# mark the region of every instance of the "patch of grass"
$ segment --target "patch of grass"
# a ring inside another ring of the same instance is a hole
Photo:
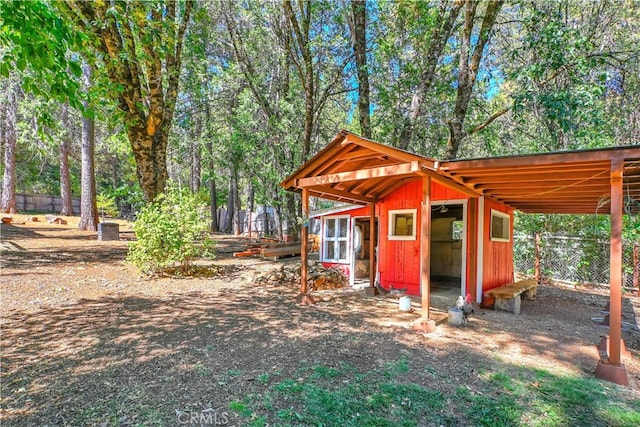
[[[409,362],[407,358],[403,358],[396,362],[390,363],[382,376],[375,370],[359,373],[352,367],[343,363],[340,368],[322,365],[317,365],[303,368],[297,372],[296,379],[288,378],[275,384],[263,395],[256,395],[246,401],[251,409],[251,413],[240,407],[232,408],[236,413],[246,417],[261,417],[267,424],[288,425],[385,426],[414,426],[419,424],[419,419],[440,424],[447,424],[450,420],[445,413],[444,405],[445,399],[440,393],[416,384],[402,382],[396,377],[408,371]]]
[[[242,373],[240,370],[234,369],[230,369],[232,370],[227,371],[227,375],[231,377],[237,377],[242,375]]]
[[[258,382],[264,385],[268,383],[270,379],[270,377],[269,373],[265,373],[258,375],[257,378],[256,378]]]
[[[201,376],[204,377],[210,377],[211,375],[211,371],[203,365],[200,363],[199,363],[194,366],[195,371]]]
[[[637,400],[621,398],[623,394],[618,390],[606,390],[606,384],[591,377],[569,377],[555,375],[545,370],[520,369],[507,372],[497,372],[488,374],[487,385],[480,393],[472,393],[464,387],[459,387],[455,394],[459,402],[465,419],[472,421],[474,425],[503,426],[529,425],[534,426],[631,426],[640,425],[640,404]]]
[[[386,378],[392,378],[400,374],[404,374],[408,373],[410,369],[409,366],[409,359],[405,356],[404,356],[396,361],[387,363],[387,365],[385,369],[384,374]]]
[[[319,378],[323,379],[334,378],[340,375],[340,371],[338,369],[331,367],[322,365],[318,365],[313,367],[313,371],[312,378]]]
[[[288,378],[267,383],[268,373],[262,375],[266,389],[263,393],[248,396],[231,409],[245,419],[245,425],[273,425],[364,426],[466,425],[481,426],[640,426],[640,402],[622,388],[588,377],[573,377],[557,375],[548,371],[521,367],[485,366],[475,374],[473,383],[460,383],[448,396],[434,389],[442,387],[443,379],[428,379],[423,385],[411,382],[410,358],[403,357],[376,369],[362,372],[347,364],[342,364],[338,367],[322,365],[305,365]],[[436,370],[423,368],[428,377],[437,376]]]
[[[251,416],[253,412],[245,402],[235,401],[233,401],[229,403],[229,409],[234,412],[241,416],[246,418]]]

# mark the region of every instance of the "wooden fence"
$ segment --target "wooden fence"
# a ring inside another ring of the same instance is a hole
[[[29,194],[16,194],[16,210],[19,212],[31,211],[53,213],[60,213],[62,210],[62,200],[60,196]],[[73,198],[72,201],[74,212],[78,215],[80,212],[80,199]]]

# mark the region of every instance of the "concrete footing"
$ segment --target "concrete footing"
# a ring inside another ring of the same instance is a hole
[[[613,364],[600,360],[595,373],[595,377],[601,379],[625,386],[629,385],[626,369],[624,364]]]
[[[420,332],[426,333],[430,333],[435,332],[436,328],[437,328],[436,325],[435,321],[430,319],[419,318],[414,321],[413,325],[413,329]]]
[[[299,305],[304,306],[313,306],[315,305],[315,301],[313,297],[311,295],[307,294],[303,294],[301,293],[296,297],[296,301]]]
[[[371,286],[370,286],[366,288],[365,289],[365,294],[368,296],[376,296],[380,294],[380,292],[375,287]]]

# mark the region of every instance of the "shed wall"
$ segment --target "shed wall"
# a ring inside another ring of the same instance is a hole
[[[499,203],[489,199],[485,199],[484,207],[483,242],[483,252],[482,261],[483,265],[482,286],[483,292],[508,284],[514,280],[513,271],[513,210]],[[491,209],[509,214],[510,218],[509,233],[509,242],[492,241],[490,232],[491,220]]]

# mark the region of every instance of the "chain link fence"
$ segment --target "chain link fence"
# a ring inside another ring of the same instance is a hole
[[[568,236],[540,234],[540,269],[543,276],[564,281],[609,284],[610,246],[609,240],[590,239]],[[514,235],[514,269],[515,273],[533,274],[535,267],[535,235]],[[623,242],[623,287],[633,287],[633,272],[634,268],[633,253],[633,244]]]

